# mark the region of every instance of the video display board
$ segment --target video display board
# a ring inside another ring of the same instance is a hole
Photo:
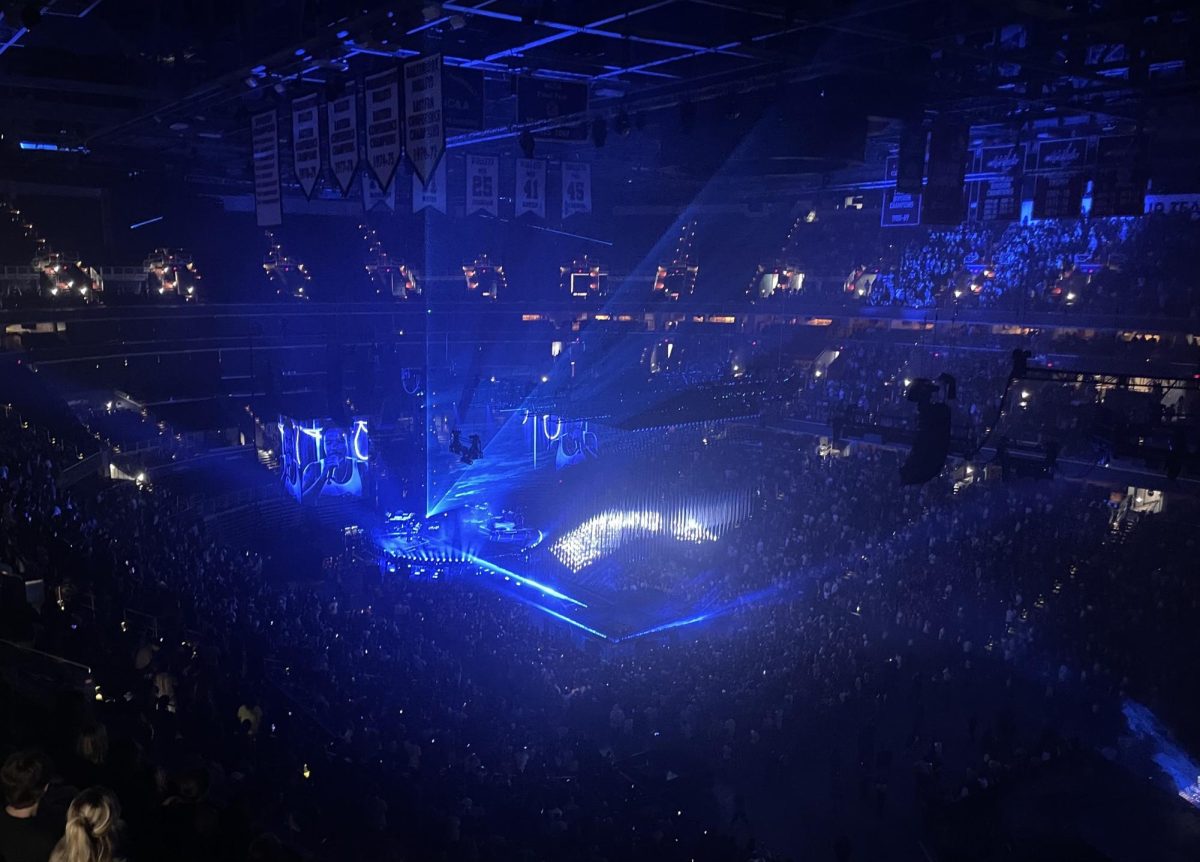
[[[300,420],[281,416],[279,423],[281,443],[281,480],[288,493],[301,503],[309,503],[322,496],[362,496],[369,462],[369,432],[367,419],[353,419],[349,426],[340,426],[318,420]]]

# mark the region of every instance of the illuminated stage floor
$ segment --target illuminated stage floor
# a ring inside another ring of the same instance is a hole
[[[454,576],[465,570],[488,586],[590,636],[614,644],[656,633],[694,626],[764,597],[763,593],[726,598],[718,590],[720,561],[731,564],[712,511],[737,511],[738,501],[724,498],[687,512],[659,513],[645,510],[605,515],[598,534],[581,541],[579,530],[597,526],[595,517],[572,529],[549,534],[482,511],[461,510],[422,520],[412,515],[393,521],[391,530],[376,531],[376,543],[394,573],[410,572],[413,577]]]
[[[736,436],[717,432],[716,422],[618,432],[597,424],[589,426],[602,444],[587,457],[565,463],[544,449],[536,460],[530,456],[528,435],[548,445],[566,434],[568,425],[546,414],[535,422],[511,421],[487,441],[485,457],[464,465],[433,447],[426,510],[420,524],[408,523],[378,544],[394,555],[399,544],[414,567],[426,568],[450,561],[471,561],[488,583],[567,625],[608,642],[627,641],[650,633],[695,626],[763,596],[738,592],[732,567],[742,574],[743,526],[762,512],[766,499],[760,486],[766,470],[745,468],[768,457]]]

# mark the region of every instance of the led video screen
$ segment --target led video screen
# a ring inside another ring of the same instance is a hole
[[[290,417],[281,417],[279,424],[281,443],[281,480],[288,493],[301,503],[314,502],[318,497],[362,496],[369,462],[369,431],[366,419],[354,419],[349,426],[339,426],[317,420],[296,420]]]

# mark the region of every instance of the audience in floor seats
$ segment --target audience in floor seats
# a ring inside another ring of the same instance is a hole
[[[5,619],[5,635],[91,668],[88,677],[48,687],[44,678],[4,681],[0,701],[6,806],[0,838],[4,859],[597,859],[772,859],[776,800],[810,792],[836,800],[813,842],[883,852],[869,824],[930,841],[964,798],[985,800],[1048,763],[1070,764],[1126,735],[1120,707],[1133,697],[1175,722],[1195,707],[1187,662],[1160,662],[1161,649],[1187,640],[1198,608],[1188,542],[1174,541],[1191,513],[1183,501],[1166,516],[1111,509],[1106,491],[1067,483],[936,482],[915,491],[895,487],[898,455],[868,449],[832,459],[764,429],[718,441],[691,465],[719,484],[722,461],[762,492],[754,511],[715,546],[723,560],[709,600],[761,594],[704,625],[603,657],[577,646],[567,628],[481,586],[475,573],[447,570],[441,579],[382,577],[347,558],[333,558],[324,584],[268,579],[261,558],[220,545],[163,492],[126,483],[61,487],[62,439],[8,417],[0,425],[0,553],[12,569],[45,578],[47,601],[28,620]],[[828,382],[871,405],[887,350],[877,355],[849,351]],[[686,559],[630,568],[630,588],[668,588],[688,571]],[[963,373],[963,399],[975,399],[973,374]],[[662,782],[666,769],[688,780]]]

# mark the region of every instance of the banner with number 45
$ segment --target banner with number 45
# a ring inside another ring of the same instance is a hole
[[[592,194],[590,172],[590,165],[585,163],[564,163],[562,165],[562,215],[564,219],[577,213],[592,213]]]

